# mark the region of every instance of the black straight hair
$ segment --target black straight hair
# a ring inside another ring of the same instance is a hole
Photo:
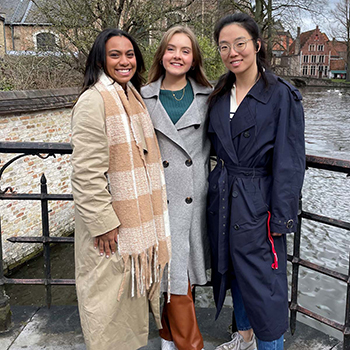
[[[258,25],[252,17],[244,13],[235,13],[226,16],[220,19],[215,26],[214,31],[214,39],[217,45],[218,45],[221,30],[227,25],[236,24],[245,29],[252,37],[255,47],[258,47],[258,42],[261,42],[260,49],[256,55],[257,65],[258,71],[267,87],[268,83],[264,70],[268,68],[266,51],[263,39]],[[209,110],[217,100],[231,90],[236,80],[235,74],[229,71],[220,77],[216,85],[214,90],[208,98]]]
[[[138,92],[145,81],[142,75],[144,73],[145,69],[144,61],[140,50],[136,42],[132,36],[126,32],[120,29],[110,28],[102,31],[96,38],[87,58],[84,75],[84,79],[82,93],[97,83],[102,69],[108,76],[106,65],[106,51],[105,46],[107,41],[114,36],[124,37],[128,39],[132,44],[134,51],[137,65],[135,75],[131,78],[131,82]]]

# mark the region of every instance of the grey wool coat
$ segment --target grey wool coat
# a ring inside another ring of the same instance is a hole
[[[210,266],[210,250],[206,227],[206,203],[208,182],[210,143],[207,134],[208,123],[207,116],[207,99],[212,89],[198,84],[193,79],[189,79],[194,93],[194,101],[176,124],[174,125],[160,101],[159,96],[162,77],[160,79],[142,88],[141,93],[148,110],[154,126],[158,140],[164,167],[169,209],[172,249],[172,256],[170,268],[170,276],[171,294],[186,295],[188,290],[188,283],[202,285],[207,282],[206,271]],[[166,272],[163,279],[163,286],[167,279]],[[163,287],[163,291],[167,290]]]

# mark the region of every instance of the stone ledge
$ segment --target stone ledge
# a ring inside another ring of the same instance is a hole
[[[16,113],[29,112],[33,112],[41,110],[47,110],[63,108],[69,108],[73,106],[78,96],[80,89],[76,86],[71,88],[50,89],[36,90],[8,91],[0,91],[0,116]]]

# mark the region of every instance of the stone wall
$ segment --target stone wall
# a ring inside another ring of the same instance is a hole
[[[70,128],[71,108],[77,96],[77,89],[59,89],[57,90],[49,90],[0,92],[0,141],[17,142],[70,142]],[[58,156],[44,160],[34,156],[26,156],[12,163],[5,171],[0,181],[0,185],[2,190],[9,186],[13,187],[17,193],[40,193],[40,175],[45,174],[48,186],[48,193],[71,193],[70,178],[71,169],[70,164],[70,155]],[[0,205],[1,227],[4,261],[5,268],[15,266],[42,249],[42,244],[9,243],[7,239],[13,236],[41,236],[41,216],[40,201],[1,200]],[[73,202],[65,202],[49,201],[49,208],[50,236],[65,236],[71,234],[74,229]],[[8,161],[17,155],[0,153],[0,168]]]

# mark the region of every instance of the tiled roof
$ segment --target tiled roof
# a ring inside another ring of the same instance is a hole
[[[341,41],[333,40],[334,41],[329,41],[329,43],[332,47],[332,48],[338,52],[346,52],[347,49],[346,44],[346,43]]]
[[[305,44],[306,42],[313,33],[316,30],[309,30],[311,31],[304,32],[300,34],[300,48],[302,48]],[[295,47],[296,41],[295,39],[290,47],[290,49],[289,54],[291,55],[298,54],[298,52],[295,52]]]
[[[34,4],[32,0],[0,0],[0,15],[5,16],[5,24],[31,24],[35,23],[37,24],[41,24],[46,22],[42,15],[41,17],[36,13],[37,9],[36,5]]]
[[[332,59],[330,62],[330,70],[345,70],[346,68],[345,60],[341,59],[335,59],[337,60]]]

